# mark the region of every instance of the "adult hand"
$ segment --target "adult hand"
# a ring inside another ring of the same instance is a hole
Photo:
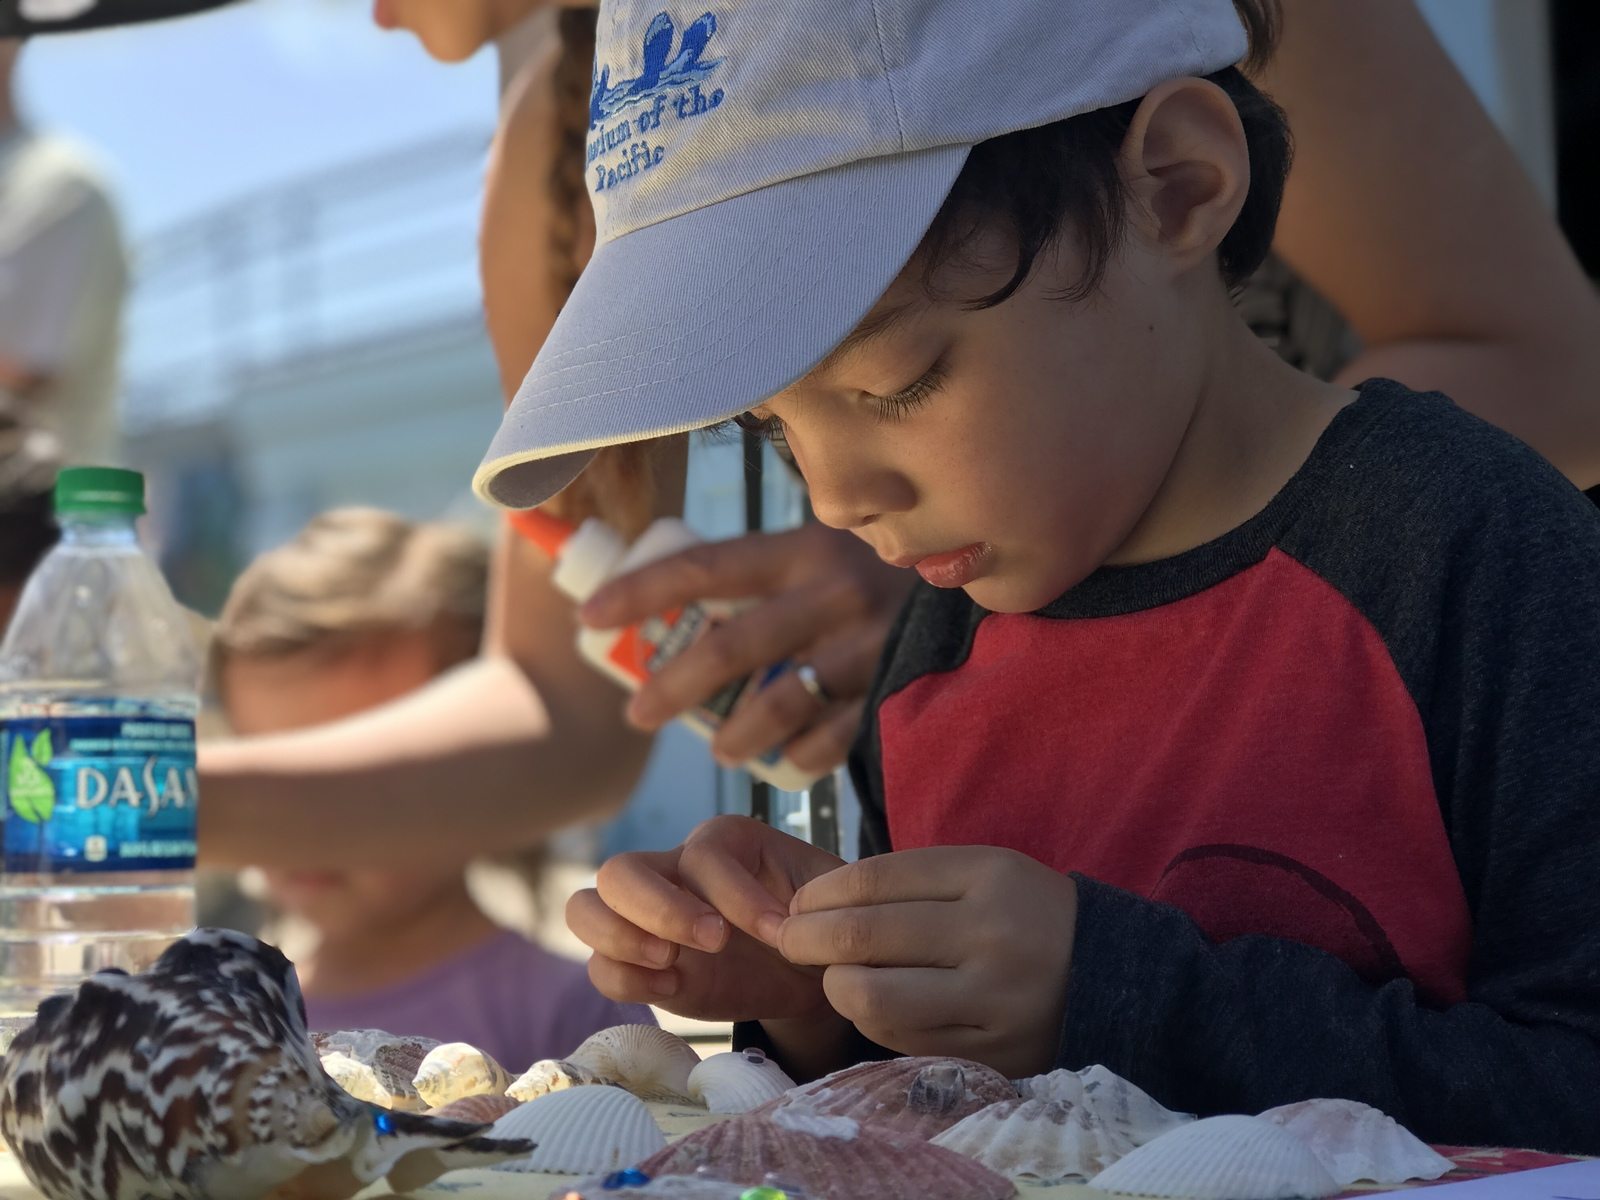
[[[1051,1070],[1062,1023],[1077,911],[1077,890],[1074,880],[1012,850],[965,845],[894,852],[841,867],[799,888],[777,944],[790,963],[824,966],[823,991],[834,1010],[879,1044],[912,1055],[953,1055],[983,1062],[1013,1078]]]
[[[811,666],[824,696],[814,696],[791,670],[763,688],[748,690],[712,740],[713,753],[724,763],[739,764],[781,745],[795,765],[822,774],[843,762],[856,731],[887,632],[914,579],[910,572],[887,566],[855,536],[813,523],[791,531],[702,544],[646,566],[603,587],[582,609],[585,624],[614,629],[691,602],[712,599],[758,601],[719,625],[665,667],[631,699],[627,717],[639,727],[652,730],[711,699],[728,684],[784,661]]]
[[[802,884],[841,865],[841,859],[747,817],[723,816],[702,823],[681,846],[669,851],[625,853],[611,858],[599,870],[596,888],[575,893],[565,910],[570,929],[593,950],[588,973],[600,992],[620,1001],[654,1003],[683,1015],[712,1020],[822,1018],[828,1015],[819,971],[787,963],[771,944],[786,919],[793,896]]]

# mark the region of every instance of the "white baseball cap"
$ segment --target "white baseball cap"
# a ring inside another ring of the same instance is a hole
[[[516,509],[541,503],[574,480],[599,447],[702,428],[750,409],[805,375],[854,328],[910,260],[977,142],[1138,98],[1169,78],[1213,73],[1243,58],[1247,36],[1228,0],[603,0],[598,16],[597,60],[586,152],[586,174],[597,223],[597,248],[508,410],[473,483],[480,497]]]

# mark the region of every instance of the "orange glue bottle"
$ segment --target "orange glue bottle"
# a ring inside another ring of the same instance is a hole
[[[581,605],[608,581],[685,549],[703,540],[677,518],[659,518],[629,547],[617,530],[595,517],[575,525],[535,509],[512,512],[509,521],[519,534],[541,548],[554,561],[552,579],[557,588]],[[582,627],[576,641],[580,653],[588,662],[630,691],[638,690],[660,668],[686,650],[714,626],[748,604],[711,600],[694,602],[635,624],[607,631]],[[682,714],[678,719],[708,741],[746,690],[763,687],[792,668],[784,661],[758,674],[734,681],[699,708]],[[819,774],[802,770],[775,750],[743,765],[753,775],[784,791],[804,791],[815,782]]]

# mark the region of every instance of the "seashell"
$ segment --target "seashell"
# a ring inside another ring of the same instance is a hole
[[[1089,1181],[1090,1188],[1127,1195],[1190,1200],[1311,1200],[1336,1194],[1341,1188],[1306,1144],[1277,1124],[1254,1117],[1230,1115],[1209,1118],[1180,1126],[1134,1150]]]
[[[1135,1085],[1101,1065],[1094,1065],[1075,1071],[1061,1069],[1015,1082],[1021,1097],[1061,1101],[1085,1106],[1100,1122],[1118,1129],[1139,1146],[1170,1130],[1195,1120],[1194,1114],[1176,1112],[1167,1109]]]
[[[664,1148],[665,1140],[644,1102],[620,1088],[595,1086],[557,1092],[518,1106],[494,1124],[495,1136],[530,1141],[536,1148],[527,1156],[501,1164],[497,1169],[524,1172],[553,1172],[582,1175],[618,1170],[631,1165]]]
[[[502,1095],[475,1095],[461,1098],[427,1113],[432,1117],[486,1124],[492,1124],[520,1104],[518,1100]]]
[[[694,1104],[688,1095],[688,1074],[701,1062],[698,1053],[684,1040],[652,1025],[620,1025],[601,1030],[590,1036],[565,1059],[538,1061],[506,1089],[506,1094],[527,1102],[549,1093],[573,1087],[606,1084],[622,1087],[641,1099],[652,1102]]]
[[[18,1034],[0,1067],[0,1130],[32,1183],[49,1200],[227,1200],[292,1195],[299,1200],[342,1200],[383,1179],[398,1192],[416,1189],[456,1166],[482,1166],[530,1152],[530,1143],[484,1137],[488,1126],[383,1110],[346,1094],[322,1069],[304,1024],[303,1004],[291,964],[274,948],[232,931],[196,930],[172,945],[144,975],[105,971],[40,1005],[34,1023]]]
[[[749,1187],[775,1177],[787,1181],[784,1190],[800,1190],[814,1200],[858,1200],[868,1182],[873,1200],[1001,1200],[1014,1194],[1012,1182],[967,1158],[908,1135],[862,1129],[851,1119],[812,1113],[796,1104],[769,1120],[752,1115],[736,1116],[693,1132],[637,1165],[649,1177],[702,1174]],[[805,1127],[811,1121],[822,1121],[816,1132]]]
[[[535,1063],[506,1089],[506,1095],[521,1102],[528,1102],[552,1093],[574,1087],[613,1084],[612,1080],[604,1079],[592,1071],[562,1060],[542,1060]]]
[[[888,1129],[926,1140],[992,1103],[1017,1098],[1016,1088],[1000,1074],[978,1063],[956,1058],[908,1057],[858,1064],[793,1089],[755,1111],[765,1114],[796,1103],[826,1115],[848,1116],[875,1131]]]
[[[796,1085],[783,1070],[759,1049],[748,1049],[711,1055],[699,1063],[688,1075],[687,1090],[690,1097],[715,1114],[735,1114],[747,1112],[779,1096]]]
[[[1362,1181],[1394,1186],[1412,1179],[1435,1180],[1453,1168],[1451,1160],[1440,1155],[1390,1117],[1372,1106],[1345,1099],[1312,1099],[1271,1109],[1259,1115],[1301,1137],[1342,1187]]]
[[[456,1042],[433,1047],[421,1062],[412,1082],[416,1091],[429,1107],[436,1108],[465,1097],[484,1094],[503,1095],[512,1081],[510,1074],[488,1054],[466,1043]]]
[[[429,1052],[441,1044],[433,1039],[394,1035],[382,1030],[366,1029],[312,1034],[312,1041],[319,1056],[326,1059],[337,1053],[365,1069],[357,1072],[340,1059],[330,1073],[335,1075],[357,1097],[400,1111],[419,1111],[427,1106],[413,1084],[413,1080]]]
[[[1090,1178],[1135,1148],[1133,1142],[1121,1128],[1101,1122],[1086,1106],[1068,1101],[1038,1099],[1002,1101],[975,1113],[931,1139],[931,1144],[957,1151],[1014,1180],[1028,1179],[1047,1184],[1073,1177]]]

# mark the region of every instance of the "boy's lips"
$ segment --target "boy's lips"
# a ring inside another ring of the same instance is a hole
[[[993,550],[989,543],[974,543],[954,550],[928,555],[904,555],[888,560],[892,565],[913,568],[930,585],[943,588],[961,588],[976,578],[984,562]]]

